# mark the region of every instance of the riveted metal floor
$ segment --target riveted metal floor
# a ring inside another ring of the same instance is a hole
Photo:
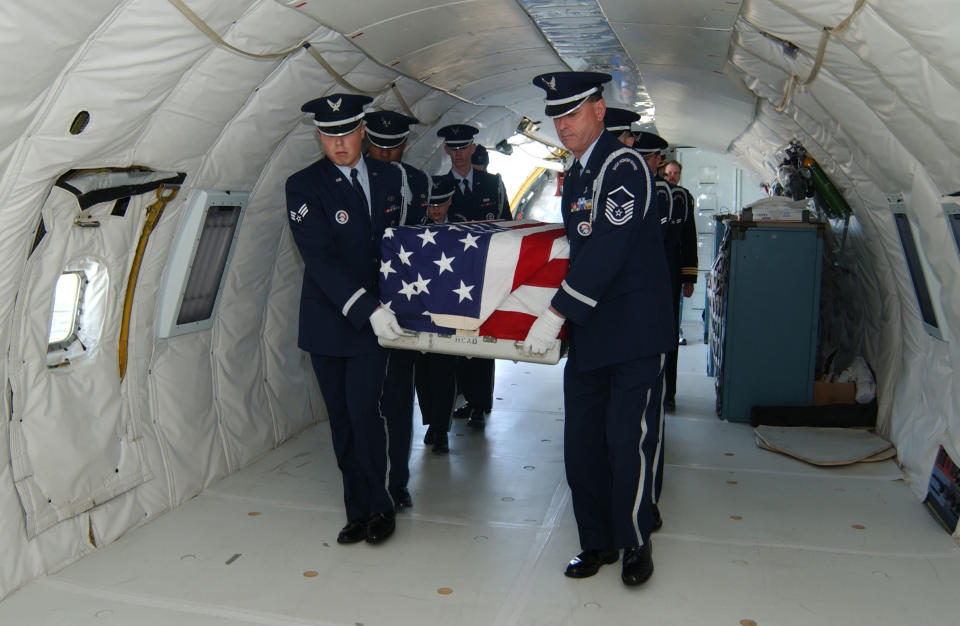
[[[423,426],[417,425],[411,462],[414,508],[399,515],[396,535],[384,545],[339,546],[334,539],[344,522],[339,479],[326,423],[312,428],[184,505],[57,573],[31,583],[0,604],[1,624],[138,625],[459,625],[649,624],[654,625],[912,625],[957,623],[955,599],[960,579],[960,549],[916,500],[893,461],[824,470],[756,447],[750,426],[723,422],[714,417],[712,380],[704,377],[705,347],[699,344],[681,347],[678,410],[668,417],[662,530],[654,536],[655,576],[639,589],[621,585],[619,564],[604,566],[594,578],[573,581],[562,576],[564,565],[579,549],[563,467],[561,367],[498,362],[495,407],[484,433],[470,432],[461,419],[454,422],[449,455],[435,455],[422,445]]]

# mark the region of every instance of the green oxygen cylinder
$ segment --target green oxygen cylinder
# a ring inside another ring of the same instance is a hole
[[[832,217],[846,217],[852,214],[852,210],[839,191],[832,183],[814,159],[808,156],[803,161],[803,166],[809,170],[814,187],[829,208]]]

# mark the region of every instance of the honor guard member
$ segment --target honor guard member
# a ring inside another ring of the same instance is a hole
[[[608,107],[604,115],[604,126],[607,131],[611,133],[623,144],[629,147],[633,147],[634,137],[632,130],[632,124],[641,118],[637,113],[624,109]]]
[[[457,393],[457,382],[456,377],[458,356],[436,353],[413,353],[417,355],[415,382],[423,423],[428,427],[424,438],[424,444],[431,446],[434,453],[445,453],[449,452],[448,434]],[[433,177],[426,223],[442,224],[452,220],[448,215],[456,185],[452,175],[447,174]]]
[[[665,245],[671,276],[671,284],[676,324],[676,335],[680,337],[681,290],[692,292],[697,276],[696,228],[693,213],[692,197],[686,189],[670,183],[673,202]],[[678,351],[675,347],[667,356],[665,376],[664,411],[674,411],[675,407]],[[640,133],[635,144],[641,151],[645,151],[649,160],[655,160],[658,164],[661,159],[661,151],[666,148],[667,142],[653,133]],[[681,287],[688,282],[690,287]]]
[[[565,178],[562,194],[562,216],[570,248],[570,269],[548,308],[536,319],[523,343],[526,350],[540,353],[551,348],[564,321],[568,321],[569,354],[564,372],[565,429],[564,434],[565,465],[582,550],[567,566],[564,574],[577,579],[594,575],[603,564],[616,562],[623,547],[622,581],[629,586],[644,583],[654,571],[649,537],[652,530],[652,482],[658,438],[663,355],[673,344],[669,282],[658,215],[651,205],[653,190],[651,173],[634,149],[623,146],[603,125],[605,106],[601,85],[612,78],[607,74],[588,72],[561,72],[538,75],[532,84],[546,91],[546,115],[553,118],[559,139],[576,157]]]
[[[390,464],[389,489],[398,510],[402,511],[413,506],[412,497],[407,487],[409,479],[409,457],[411,448],[414,392],[414,371],[418,355],[416,351],[393,349],[389,351],[389,360],[380,408],[388,424]],[[404,214],[402,225],[419,224],[426,220],[427,206],[430,190],[430,180],[427,174],[402,161],[411,125],[420,123],[415,118],[391,111],[376,111],[366,113],[364,120],[369,156],[378,161],[392,164],[400,170],[403,184]]]
[[[681,235],[681,252],[680,275],[682,286],[682,295],[686,298],[692,297],[698,274],[697,233],[695,218],[695,201],[689,190],[679,185],[679,181],[682,173],[682,166],[677,160],[670,160],[665,167],[665,172],[667,181],[684,192],[687,198],[686,209],[686,215]],[[685,341],[681,333],[680,345],[685,345]],[[680,308],[682,317],[682,299]],[[673,397],[668,395],[668,400]]]
[[[637,113],[623,109],[608,107],[604,116],[604,125],[607,131],[615,135],[620,142],[629,147],[635,147],[635,136],[632,130],[632,124],[641,118]],[[654,204],[659,216],[662,234],[666,239],[672,204],[672,196],[670,187],[665,179],[655,174],[654,179]],[[651,171],[656,173],[656,168],[652,166]]]
[[[472,126],[461,124],[444,126],[437,133],[444,141],[444,149],[451,161],[451,173],[457,186],[450,209],[452,221],[481,221],[510,218],[510,211],[504,186],[499,176],[476,170],[472,166],[471,160],[477,148],[473,137],[480,131]],[[486,416],[492,411],[495,370],[495,360],[463,357],[458,360],[458,385],[466,401],[466,405],[457,411],[456,416],[468,418],[467,425],[477,430],[485,428]]]
[[[338,93],[305,103],[301,110],[314,115],[325,157],[289,177],[286,182],[287,219],[304,264],[298,346],[309,353],[328,412],[335,455],[342,474],[347,523],[336,538],[342,544],[364,541],[377,544],[389,538],[395,530],[394,503],[388,490],[388,447],[386,424],[378,406],[387,365],[387,351],[378,344],[377,337],[396,338],[403,334],[392,311],[379,301],[377,284],[381,239],[385,229],[399,224],[402,212],[401,177],[398,168],[361,156],[364,105],[371,101],[370,97]]]
[[[686,198],[667,181],[657,176],[658,185],[666,186],[670,199],[670,210],[666,213],[667,219],[664,237],[664,248],[670,274],[671,298],[675,328],[674,333],[679,332],[679,275],[678,254],[680,238],[680,226],[685,210]],[[634,148],[642,155],[651,169],[661,170],[662,151],[668,147],[668,142],[655,133],[640,131],[635,134]],[[655,531],[662,527],[662,520],[658,506],[662,491],[665,451],[665,417],[661,414],[660,445],[656,456],[657,460],[654,485],[654,517]],[[665,355],[664,393],[663,410],[673,410],[666,401],[666,397],[672,399],[675,392],[677,365],[677,348],[675,344]]]
[[[471,158],[471,164],[474,169],[481,172],[486,172],[489,165],[489,155],[486,149],[483,145],[477,144],[475,150]]]
[[[451,214],[459,216],[464,221],[483,221],[510,218],[510,208],[506,198],[505,188],[499,176],[474,169],[472,165],[472,158],[478,147],[473,138],[480,131],[472,126],[461,124],[444,126],[436,134],[444,139],[444,150],[451,160],[451,172],[458,187],[451,205]]]

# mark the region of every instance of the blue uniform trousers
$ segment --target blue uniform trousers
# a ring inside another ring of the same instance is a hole
[[[679,257],[675,262],[671,260],[669,269],[670,273],[670,282],[673,305],[673,315],[675,323],[675,340],[673,348],[666,356],[665,384],[666,390],[665,399],[674,399],[676,394],[678,351],[677,343],[680,331],[680,307],[682,292],[682,285],[680,276]]]
[[[344,498],[348,520],[364,520],[376,513],[393,513],[394,503],[388,491],[388,444],[385,420],[380,411],[380,398],[387,365],[387,351],[382,349],[372,353],[343,357],[311,354],[311,359],[328,412],[334,450],[343,481]]]
[[[490,359],[459,357],[456,364],[458,389],[463,395],[468,404],[487,413],[492,411],[495,374],[495,359]]]
[[[661,413],[660,446],[658,450],[654,491],[654,503],[658,503],[662,490],[665,433],[664,428],[664,421],[662,413],[662,401],[666,399],[675,399],[676,389],[678,354],[678,348],[676,347],[665,355],[664,393],[661,399]],[[679,273],[679,263],[670,265],[670,275],[672,294],[674,306],[674,318],[676,322],[676,331],[675,335],[679,338],[681,304],[682,300],[682,286]]]
[[[564,390],[565,412],[564,446],[565,466],[582,548],[607,550],[646,544],[652,529],[652,494],[659,436],[663,375],[663,355],[644,357],[587,371],[578,371],[573,352],[564,369]]]
[[[462,357],[437,353],[418,354],[415,381],[416,390],[422,416],[423,424],[445,433],[449,431],[457,392],[457,384],[456,375],[458,358]]]
[[[408,350],[390,350],[386,376],[381,399],[381,410],[386,420],[389,437],[389,458],[390,462],[389,485],[391,495],[395,495],[400,488],[406,487],[409,480],[409,459],[411,447],[413,420],[414,380],[415,365],[420,352]]]

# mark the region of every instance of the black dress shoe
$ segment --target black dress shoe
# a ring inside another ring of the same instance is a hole
[[[402,511],[413,507],[412,496],[406,487],[401,487],[393,491],[393,499],[397,510],[402,512]]]
[[[366,523],[366,540],[368,543],[375,544],[381,543],[390,537],[393,533],[395,529],[395,518],[393,514],[379,513],[371,516]]]
[[[440,454],[444,454],[449,452],[448,439],[447,432],[443,431],[437,431],[433,437],[433,441],[432,452]]]
[[[608,550],[586,549],[569,562],[564,572],[565,576],[573,578],[585,578],[595,575],[598,571],[601,565],[613,563],[617,561],[619,557],[619,550]]]
[[[657,505],[653,505],[652,510],[652,515],[653,521],[652,532],[655,532],[661,529],[663,524],[662,518]]]
[[[472,406],[468,403],[463,406],[457,409],[453,413],[453,417],[460,419],[465,419],[469,417],[472,411]]]
[[[664,411],[673,412],[676,408],[676,404],[674,398],[664,400],[663,407]]]
[[[424,437],[423,441],[425,445],[432,445],[434,438],[434,430],[431,425],[427,430]]]
[[[474,407],[471,411],[469,418],[467,422],[467,426],[479,430],[485,428],[485,412],[481,409]]]
[[[362,520],[351,520],[341,530],[338,535],[337,540],[338,544],[350,544],[362,541],[367,537],[366,530],[366,522]]]
[[[625,549],[622,568],[622,580],[625,585],[633,586],[642,584],[650,578],[654,569],[652,558],[650,542],[647,542],[643,547],[633,547]]]

